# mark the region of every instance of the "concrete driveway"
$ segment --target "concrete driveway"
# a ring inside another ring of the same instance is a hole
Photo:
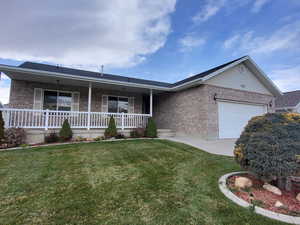
[[[236,139],[228,139],[212,140],[208,141],[208,140],[199,139],[199,137],[181,136],[176,136],[174,137],[170,137],[166,138],[166,139],[187,144],[213,154],[224,155],[229,156],[233,156],[233,152],[234,146]]]

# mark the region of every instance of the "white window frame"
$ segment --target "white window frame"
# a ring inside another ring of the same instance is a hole
[[[108,107],[109,97],[117,97],[118,99],[118,104],[117,109],[118,109],[116,113],[120,113],[119,110],[119,98],[126,98],[128,102],[128,104],[127,115],[129,112],[129,101],[130,97],[126,96],[122,96],[110,95],[106,95],[107,97],[107,111],[108,113],[112,113],[113,112],[109,112]]]
[[[43,93],[42,96],[43,101],[42,102],[42,109],[44,109],[44,93],[45,91],[49,91],[56,92],[57,94],[57,100],[59,96],[59,93],[69,93],[71,94],[71,98],[72,100],[70,101],[73,101],[73,93],[78,93],[76,92],[69,91],[65,91],[50,89],[41,89],[43,90],[42,93]],[[56,111],[60,111],[58,109],[59,106],[57,101]],[[71,109],[70,111],[74,110],[72,108],[72,102],[71,105]]]

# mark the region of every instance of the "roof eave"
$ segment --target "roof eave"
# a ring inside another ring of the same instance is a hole
[[[90,82],[103,83],[107,84],[120,85],[124,86],[142,88],[163,91],[178,91],[202,84],[206,81],[219,74],[245,61],[249,61],[253,68],[257,70],[257,74],[263,79],[261,80],[271,92],[275,96],[281,96],[282,93],[276,86],[258,66],[249,56],[245,56],[239,60],[228,65],[214,72],[207,76],[200,78],[178,85],[171,87],[165,87],[153,85],[149,85],[120,81],[116,81],[105,79],[88,77],[84,77],[76,75],[66,74],[61,73],[44,71],[40,70],[29,69],[17,67],[12,66],[0,65],[0,71],[7,72],[15,72],[35,74],[37,75],[46,76],[58,77],[62,78],[78,80]]]
[[[277,97],[282,95],[282,93],[278,88],[273,82],[273,81],[268,78],[267,76],[259,67],[251,58],[250,56],[246,56],[241,59],[219,70],[218,70],[211,74],[203,78],[203,82],[204,82],[227,70],[243,62],[249,61],[252,65],[253,68],[257,71],[259,75],[262,79],[264,84],[270,91],[273,95]]]
[[[252,58],[248,56],[247,59],[252,65],[254,69],[256,69],[263,80],[264,85],[266,85],[273,95],[277,97],[282,96],[283,94],[280,90],[275,84],[263,71],[252,59]]]
[[[37,75],[42,76],[46,76],[50,77],[61,78],[77,80],[91,82],[109,84],[126,86],[131,87],[143,88],[148,89],[164,91],[169,91],[170,89],[171,88],[152,85],[140,84],[128,82],[120,81],[116,81],[105,79],[88,77],[84,77],[75,75],[52,72],[51,72],[39,70],[29,69],[12,66],[0,65],[0,71],[9,73],[6,75],[8,75],[12,72],[24,73]]]

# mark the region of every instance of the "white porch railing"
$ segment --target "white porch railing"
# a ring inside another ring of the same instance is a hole
[[[2,112],[5,124],[5,127],[36,128],[48,129],[51,128],[60,128],[66,118],[69,122],[72,128],[106,128],[108,125],[110,117],[113,116],[116,122],[117,128],[123,129],[130,128],[145,127],[150,116],[149,114],[139,114],[117,113],[95,112],[90,112],[60,111],[42,110],[20,109],[16,109],[0,108]]]

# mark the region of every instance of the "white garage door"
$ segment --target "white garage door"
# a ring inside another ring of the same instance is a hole
[[[241,104],[237,103],[223,102],[218,102],[218,108],[219,130],[219,138],[238,138],[250,119],[255,116],[261,115],[267,112],[267,106],[255,105]]]

